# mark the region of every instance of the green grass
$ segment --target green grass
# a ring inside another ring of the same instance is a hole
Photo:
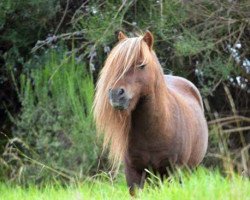
[[[153,185],[146,185],[143,191],[137,191],[137,199],[166,199],[181,200],[179,199],[217,200],[221,199],[226,200],[230,199],[235,200],[237,199],[244,200],[250,199],[250,181],[241,177],[236,175],[230,178],[223,177],[219,172],[212,172],[204,169],[200,169],[190,175],[184,174],[180,174],[184,183],[180,184],[176,177],[169,182],[159,183],[157,187]],[[103,174],[94,179],[90,179],[78,184],[65,187],[61,186],[48,186],[41,188],[34,186],[25,187],[15,186],[11,186],[4,183],[0,184],[0,199],[9,200],[16,199],[20,200],[51,199],[65,200],[72,199],[96,199],[130,199],[124,178],[123,176],[112,182],[107,176],[103,175]]]

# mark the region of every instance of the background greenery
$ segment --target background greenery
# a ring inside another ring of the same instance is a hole
[[[22,183],[69,182],[80,180],[101,170],[109,171],[105,155],[101,151],[101,141],[97,140],[91,112],[95,81],[107,55],[117,41],[117,34],[121,29],[129,36],[133,36],[146,30],[150,30],[154,34],[155,40],[154,48],[165,72],[186,77],[198,86],[203,96],[206,115],[210,127],[209,150],[203,165],[211,168],[219,167],[227,174],[231,174],[235,171],[246,176],[250,175],[250,159],[249,96],[250,92],[249,83],[250,65],[246,64],[250,56],[249,41],[250,30],[249,26],[250,18],[249,12],[250,4],[248,0],[243,1],[193,0],[188,1],[172,0],[167,1],[139,0],[108,1],[74,0],[27,0],[17,1],[5,0],[0,2],[0,113],[0,179],[13,181]]]

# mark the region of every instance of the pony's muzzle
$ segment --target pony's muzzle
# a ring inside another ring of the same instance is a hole
[[[109,89],[109,99],[111,106],[115,108],[116,109],[123,110],[128,108],[129,103],[129,99],[126,94],[126,92],[124,88],[116,88],[114,89]]]

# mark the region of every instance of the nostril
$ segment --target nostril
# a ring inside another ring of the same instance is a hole
[[[120,88],[118,92],[118,96],[119,95],[125,94],[123,93],[125,92],[123,88]]]

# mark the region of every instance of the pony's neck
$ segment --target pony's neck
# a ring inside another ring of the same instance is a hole
[[[171,120],[171,104],[169,103],[169,99],[172,98],[170,93],[166,85],[163,73],[159,72],[158,77],[157,85],[155,87],[154,93],[152,94],[142,98],[139,102],[132,114],[132,124],[131,128],[133,132],[138,132],[151,135],[153,133],[151,132],[162,134],[160,133],[165,127],[163,126],[166,126],[167,122]]]

